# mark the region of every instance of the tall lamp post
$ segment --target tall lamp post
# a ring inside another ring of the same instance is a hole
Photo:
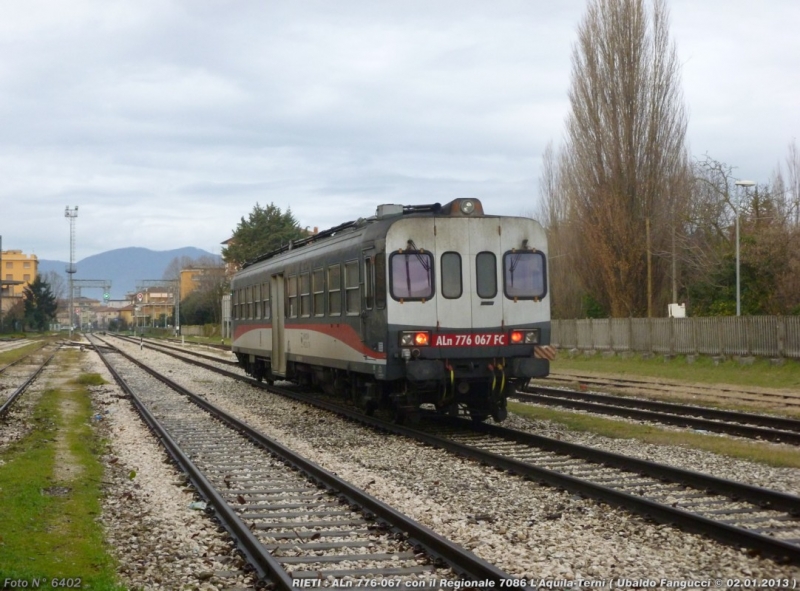
[[[737,200],[735,227],[736,255],[736,315],[737,317],[741,315],[740,280],[740,234],[739,223],[741,200]],[[735,182],[735,186],[744,187],[745,195],[747,195],[747,188],[755,185],[755,181],[745,180],[740,180]]]
[[[65,217],[69,219],[70,225],[70,262],[66,269],[69,279],[69,338],[72,339],[73,327],[74,302],[73,291],[74,286],[73,277],[76,272],[76,267],[74,263],[75,251],[75,220],[78,216],[78,206],[71,208],[66,205],[65,212]]]

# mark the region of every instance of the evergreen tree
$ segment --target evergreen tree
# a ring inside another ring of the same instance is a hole
[[[46,330],[49,323],[56,319],[57,305],[57,301],[48,283],[42,279],[40,275],[37,275],[36,279],[29,285],[25,287],[24,292],[25,323],[32,328],[39,330]]]
[[[274,203],[263,208],[257,203],[247,220],[243,217],[234,232],[229,244],[222,251],[222,256],[225,262],[240,265],[261,255],[285,245],[290,241],[305,237],[307,233],[299,227],[289,208],[284,214]]]

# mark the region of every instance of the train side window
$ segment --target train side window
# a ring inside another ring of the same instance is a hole
[[[263,306],[262,317],[269,320],[271,311],[270,308],[270,283],[263,283],[262,286],[262,308]]]
[[[332,316],[337,316],[341,315],[341,265],[339,264],[328,267],[328,314]]]
[[[546,268],[544,254],[540,252],[526,251],[519,251],[515,252],[506,252],[503,257],[504,281],[504,291],[507,298],[512,299],[525,299],[542,298],[546,293]]]
[[[370,311],[373,308],[374,300],[374,288],[373,265],[373,260],[370,256],[364,259],[364,268],[365,272],[364,276],[365,296],[365,308]]]
[[[360,312],[360,300],[359,277],[358,261],[345,262],[345,310],[347,315],[358,315]]]
[[[312,301],[311,296],[311,277],[309,272],[304,272],[300,274],[300,316],[307,317],[311,316],[311,305]]]
[[[375,304],[378,309],[384,309],[386,306],[386,297],[387,293],[386,288],[386,256],[384,252],[376,253],[374,266],[375,284]]]
[[[322,316],[325,314],[324,299],[324,272],[322,268],[313,270],[312,282],[313,296],[313,311],[315,316]]]
[[[289,276],[286,282],[287,300],[287,316],[291,318],[296,318],[298,314],[297,281],[297,275]]]
[[[254,287],[254,318],[259,319],[261,318],[261,284],[256,284]]]
[[[433,260],[430,253],[417,251],[393,252],[389,259],[390,271],[390,292],[393,298],[407,300],[420,300],[429,299],[434,295],[433,276]]]
[[[247,314],[248,319],[253,318],[253,287],[249,285],[246,289]]]
[[[476,286],[478,296],[482,298],[494,298],[497,294],[497,278],[496,257],[494,253],[490,252],[482,252],[477,254],[476,259]]]
[[[441,284],[442,294],[445,298],[454,299],[461,297],[463,290],[462,278],[461,255],[456,252],[444,252],[441,257]]]

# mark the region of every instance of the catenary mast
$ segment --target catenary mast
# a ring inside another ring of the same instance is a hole
[[[68,205],[65,209],[65,217],[69,218],[70,226],[70,256],[69,263],[66,269],[69,279],[69,312],[68,316],[69,320],[69,337],[72,339],[74,306],[73,297],[73,276],[77,269],[74,263],[75,253],[75,220],[78,215],[78,205],[71,209]]]

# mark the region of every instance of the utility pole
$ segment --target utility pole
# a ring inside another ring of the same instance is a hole
[[[65,209],[65,217],[69,218],[70,224],[70,259],[66,271],[69,277],[69,338],[72,339],[74,306],[73,295],[73,276],[76,271],[76,267],[74,263],[75,253],[75,220],[78,215],[78,205],[71,209],[68,205]]]

